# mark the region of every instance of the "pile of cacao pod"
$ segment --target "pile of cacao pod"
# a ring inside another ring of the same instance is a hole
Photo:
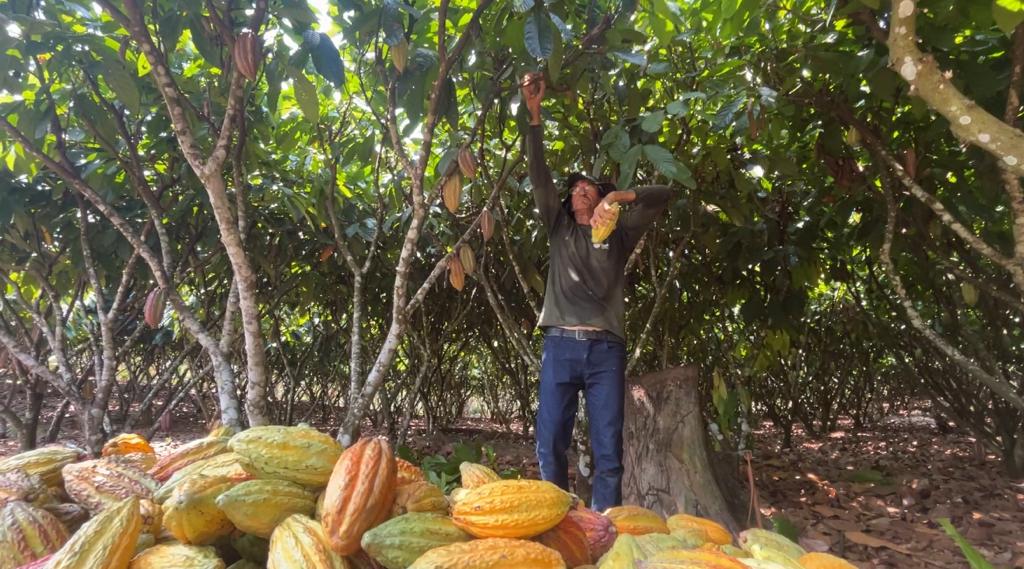
[[[855,567],[842,559],[823,553],[809,553],[783,536],[754,528],[735,536],[714,521],[683,514],[666,518],[638,506],[619,506],[600,513],[585,508],[572,496],[547,481],[505,480],[485,465],[462,463],[461,485],[446,496],[417,466],[396,457],[385,438],[364,438],[345,450],[329,435],[303,425],[255,427],[237,434],[221,428],[158,458],[147,441],[136,435],[121,435],[106,443],[100,459],[87,459],[80,450],[63,446],[45,447],[0,460],[0,568],[139,569],[174,568],[191,569],[553,569],[557,568],[640,569],[818,569]]]

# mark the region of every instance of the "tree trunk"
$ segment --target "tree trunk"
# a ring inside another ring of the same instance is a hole
[[[723,467],[735,461],[720,461],[723,468],[713,469],[709,453],[698,385],[698,374],[696,366],[680,366],[630,379],[625,403],[623,503],[644,506],[666,516],[677,513],[690,513],[716,520],[735,532],[742,528],[738,522],[745,505],[727,501],[726,496],[742,496],[735,469]]]

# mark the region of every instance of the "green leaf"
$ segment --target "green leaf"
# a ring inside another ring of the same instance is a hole
[[[343,86],[345,77],[343,64],[340,55],[340,53],[331,40],[326,34],[320,32],[318,40],[311,50],[311,57],[316,71],[324,78],[335,86],[339,88]]]
[[[624,189],[630,187],[632,184],[638,162],[642,154],[643,148],[641,145],[636,145],[628,150],[619,162],[620,166],[620,171],[619,178],[617,182],[618,187]]]
[[[527,17],[524,28],[524,39],[526,48],[530,55],[538,59],[547,59],[551,54],[553,50],[553,33],[552,29],[553,25],[545,10],[538,6]]]
[[[941,518],[936,520],[943,529],[953,540],[960,548],[972,569],[993,569],[992,565],[957,531],[948,518]]]
[[[622,161],[626,153],[629,149],[630,139],[628,134],[621,126],[613,126],[606,131],[602,137],[601,141],[601,145],[612,159],[618,162]]]
[[[200,16],[195,15],[189,19],[188,25],[193,43],[200,54],[206,62],[212,66],[220,68],[220,51],[210,38],[211,33]]]
[[[564,51],[563,38],[558,34],[554,34],[553,39],[553,49],[548,61],[548,72],[553,82],[557,82],[560,75],[563,61]]]
[[[398,6],[399,2],[396,0],[385,0],[383,7],[381,18],[381,31],[383,34],[383,40],[385,44],[392,47],[399,44],[404,39],[405,29],[405,17]]]
[[[534,7],[535,1],[533,0],[514,0],[513,5],[514,9],[518,12],[523,13],[529,10]]]
[[[654,133],[660,131],[666,115],[665,111],[661,110],[652,112],[646,115],[641,123],[641,127],[645,132]]]
[[[643,146],[643,156],[660,172],[671,179],[679,182],[691,189],[695,187],[695,182],[689,169],[675,158],[670,151],[658,145],[650,144]]]
[[[1024,19],[1024,3],[1020,0],[994,0],[992,8],[992,15],[997,25],[1002,31],[1008,35],[1012,34],[1014,30]]]
[[[303,114],[308,121],[314,125],[319,122],[319,103],[315,86],[301,71],[295,70],[291,73],[293,81],[294,96]]]
[[[112,55],[102,59],[101,64],[103,68],[103,78],[116,95],[119,101],[132,113],[137,114],[140,109],[140,93],[133,76],[121,62]]]

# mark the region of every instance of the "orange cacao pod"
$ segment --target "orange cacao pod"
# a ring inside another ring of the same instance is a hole
[[[558,552],[562,557],[568,567],[573,568],[588,564],[592,559],[587,536],[583,529],[571,517],[566,516],[558,525],[535,538],[536,541]]]
[[[460,528],[477,537],[494,537],[527,538],[536,536],[552,528],[564,518],[571,504],[571,496],[550,482],[534,480],[499,480],[467,491],[466,495],[453,505],[451,517]]]
[[[131,433],[124,433],[111,439],[105,443],[102,449],[101,455],[105,457],[112,455],[126,455],[136,453],[155,454],[153,448],[145,438],[137,434]]]
[[[840,558],[826,553],[812,552],[804,555],[799,558],[799,563],[802,568],[807,569],[857,569],[854,565]]]
[[[363,533],[386,519],[393,503],[396,489],[397,468],[389,442],[382,438],[364,438],[345,450],[335,465],[326,489],[322,515],[322,522],[333,550],[340,555],[350,555],[358,550]]]
[[[426,481],[425,477],[421,469],[417,466],[401,458],[396,458],[397,479],[396,486],[400,486],[417,481]]]
[[[462,185],[461,174],[456,171],[451,174],[445,181],[443,185],[443,202],[447,209],[453,214],[457,212],[461,199]]]
[[[457,255],[454,255],[449,258],[448,264],[449,272],[449,281],[453,288],[460,291],[464,288],[465,280],[465,272],[461,261]]]
[[[569,511],[567,515],[575,521],[587,535],[592,557],[596,560],[606,553],[612,547],[618,534],[614,524],[607,516],[581,506]]]
[[[147,325],[152,328],[158,328],[163,317],[165,302],[165,295],[162,288],[156,288],[151,291],[147,297],[144,307],[144,319]]]
[[[628,505],[612,507],[603,513],[611,520],[619,534],[642,535],[649,533],[669,533],[669,529],[662,517],[651,510],[637,506]]]
[[[482,237],[485,242],[489,241],[493,237],[494,229],[494,219],[489,209],[485,208],[481,213],[480,220],[480,229]]]

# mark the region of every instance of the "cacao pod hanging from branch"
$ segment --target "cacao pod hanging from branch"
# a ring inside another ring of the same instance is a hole
[[[472,274],[475,270],[476,267],[475,254],[472,248],[468,244],[464,244],[459,247],[458,256],[464,270],[468,274]]]
[[[163,316],[165,304],[165,297],[163,289],[157,287],[148,294],[144,308],[144,320],[148,326],[155,329],[159,327]]]
[[[241,33],[236,39],[233,52],[234,62],[239,72],[248,79],[252,81],[256,80],[260,61],[259,46],[258,38],[251,32],[247,31]]]
[[[486,207],[481,213],[480,220],[480,228],[483,239],[486,242],[490,240],[493,236],[494,230],[494,217]]]
[[[462,186],[461,176],[459,172],[455,172],[446,179],[443,188],[443,200],[446,207],[453,214],[457,212],[459,204],[461,200]]]
[[[454,255],[449,258],[448,264],[449,274],[449,279],[451,286],[460,292],[464,287],[465,281],[465,272],[461,261],[457,255]]]
[[[468,179],[472,179],[476,176],[477,170],[477,164],[471,150],[467,147],[462,147],[458,154],[458,163],[461,174]]]

